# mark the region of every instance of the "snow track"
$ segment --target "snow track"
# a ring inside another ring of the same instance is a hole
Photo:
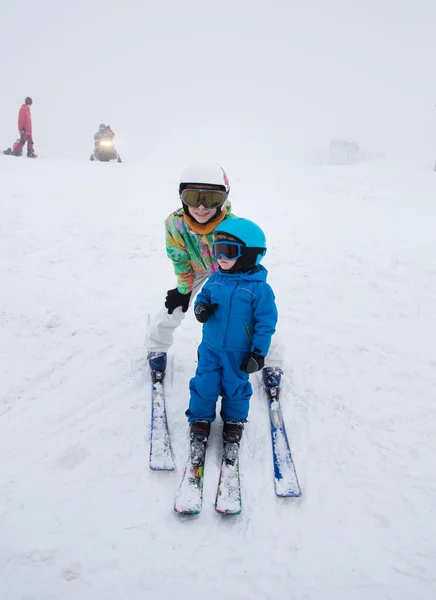
[[[277,166],[264,171],[265,189],[251,185],[250,166],[244,166],[232,192],[235,213],[260,221],[270,242],[265,262],[280,310],[278,337],[286,348],[282,394],[283,414],[303,495],[301,499],[277,500],[274,492],[267,406],[254,376],[250,417],[241,446],[240,465],[243,509],[241,515],[225,519],[213,511],[221,456],[219,418],[214,424],[206,460],[202,514],[189,520],[173,514],[173,502],[188,450],[188,429],[184,414],[188,399],[188,383],[195,370],[200,327],[190,313],[177,333],[167,385],[167,408],[176,468],[174,473],[150,472],[148,465],[150,405],[143,343],[148,313],[154,314],[174,280],[164,251],[162,221],[178,204],[175,182],[180,166],[138,165],[102,165],[46,160],[32,163],[0,157],[0,595],[8,600],[138,600],[149,597],[184,599],[195,595],[228,600],[326,600],[345,597],[351,600],[432,600],[435,596],[435,531],[436,373],[436,264],[434,238],[436,183],[433,174],[394,171],[374,165],[343,169],[285,171]],[[261,201],[268,194],[277,200],[273,210],[266,211]],[[229,173],[239,173],[238,164],[228,166]]]

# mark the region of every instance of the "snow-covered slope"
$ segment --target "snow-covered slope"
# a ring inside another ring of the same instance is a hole
[[[203,512],[197,519],[183,519],[173,513],[173,503],[188,448],[186,416],[189,380],[194,371],[200,327],[190,313],[177,334],[168,377],[168,414],[177,467],[174,473],[153,473],[148,467],[150,403],[144,344],[147,316],[157,310],[174,278],[164,251],[163,220],[179,204],[176,181],[183,164],[97,164],[49,160],[31,161],[2,157],[0,163],[0,594],[5,600],[131,600],[203,597],[230,600],[274,599],[433,600],[436,592],[435,500],[436,262],[434,234],[436,182],[433,172],[394,170],[384,163],[348,168],[298,170],[283,164],[259,167],[248,164],[225,164],[231,178],[234,212],[258,221],[268,234],[269,250],[265,261],[280,309],[278,340],[284,349],[283,411],[303,493],[301,500],[278,500],[274,494],[267,408],[257,385],[241,449],[243,512],[239,517],[223,519],[213,509],[219,466],[219,423],[215,422],[206,463]]]

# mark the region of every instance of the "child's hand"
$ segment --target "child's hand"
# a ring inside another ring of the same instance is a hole
[[[250,353],[243,361],[240,367],[241,370],[248,374],[254,373],[260,370],[264,367],[265,357],[262,356],[256,353]]]
[[[201,323],[206,323],[212,313],[218,308],[218,304],[215,303],[213,304],[200,303],[195,306],[194,313],[197,320]]]

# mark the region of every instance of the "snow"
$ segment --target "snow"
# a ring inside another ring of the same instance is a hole
[[[0,104],[1,150],[17,138],[17,112],[25,97],[31,95],[36,161],[0,156],[0,600],[184,600],[196,596],[216,600],[433,600],[436,596],[436,474],[436,343],[436,172],[435,1],[398,2],[393,0],[287,2],[169,0],[161,5],[135,0],[127,2],[24,0],[2,4],[0,26],[3,52]],[[180,205],[176,181],[187,166],[208,160],[221,162],[229,176],[234,213],[256,220],[265,230],[270,245],[264,263],[277,298],[280,318],[272,360],[283,354],[282,411],[302,492],[301,498],[276,498],[268,412],[258,376],[252,376],[254,392],[240,455],[242,513],[226,518],[214,511],[221,456],[220,422],[214,424],[207,454],[201,515],[191,518],[175,514],[174,503],[188,452],[187,404],[189,380],[194,372],[201,327],[189,312],[168,358],[167,411],[176,470],[162,473],[149,469],[150,383],[146,372],[146,328],[175,279],[164,249],[163,219]],[[317,167],[299,164],[335,139],[355,139],[375,160],[347,167]],[[93,135],[100,123],[111,123],[123,164],[91,164]]]
[[[174,513],[173,506],[188,451],[187,405],[188,382],[195,369],[200,327],[190,313],[180,328],[168,363],[167,407],[176,471],[158,472],[149,469],[150,382],[147,376],[144,343],[148,315],[157,311],[174,279],[163,248],[163,219],[179,205],[175,181],[185,165],[151,160],[117,165],[48,158],[35,161],[0,156],[0,467],[0,596],[8,600],[187,598],[194,595],[235,600],[286,598],[312,600],[346,597],[355,600],[431,600],[436,594],[435,481],[436,297],[435,208],[436,179],[429,169],[400,168],[385,161],[352,167],[315,168],[263,163],[263,180],[256,183],[257,164],[231,162],[225,166],[231,180],[234,212],[258,221],[266,231],[270,246],[265,261],[280,310],[278,339],[285,348],[282,409],[302,492],[301,499],[279,499],[275,496],[268,413],[257,376],[253,376],[254,397],[241,448],[242,513],[225,518],[214,511],[221,450],[219,420],[214,424],[206,460],[202,514],[191,519]]]

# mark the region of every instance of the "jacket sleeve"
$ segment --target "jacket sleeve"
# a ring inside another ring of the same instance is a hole
[[[166,249],[167,255],[172,262],[178,283],[177,287],[180,293],[187,294],[192,290],[194,279],[194,272],[191,263],[190,256],[186,248],[186,244],[176,226],[174,221],[175,217],[171,214],[165,222],[166,230]]]
[[[27,130],[26,124],[25,111],[25,107],[26,106],[22,105],[19,111],[18,118],[18,127],[20,134],[24,126]]]
[[[275,333],[278,316],[274,293],[269,285],[266,283],[262,285],[259,292],[256,296],[254,304],[254,320],[253,335],[251,351],[264,356],[268,354],[272,336]]]
[[[197,296],[194,305],[194,310],[196,305],[200,303],[210,304],[211,302],[210,294],[208,284],[208,282],[206,282]]]

